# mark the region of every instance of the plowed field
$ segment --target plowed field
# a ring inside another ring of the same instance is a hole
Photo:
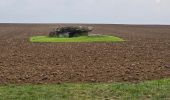
[[[19,84],[28,83],[36,84],[45,83],[64,83],[71,82],[75,83],[90,82],[138,82],[146,80],[150,80],[166,78],[170,78],[170,26],[160,26],[124,25],[91,25],[95,27],[93,34],[100,34],[113,35],[122,38],[127,41],[116,43],[32,43],[28,41],[31,36],[42,35],[47,35],[54,28],[58,26],[57,24],[0,24],[0,84],[11,84],[15,83]],[[64,24],[61,26],[69,26]]]

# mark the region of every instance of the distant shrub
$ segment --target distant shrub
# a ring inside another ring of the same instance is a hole
[[[53,31],[49,33],[49,37],[70,37],[68,38],[75,37],[84,36],[88,36],[88,34],[91,30],[92,32],[92,27],[83,27],[79,26],[81,27],[64,27],[58,28]]]

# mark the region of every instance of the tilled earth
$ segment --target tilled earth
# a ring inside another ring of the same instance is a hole
[[[45,25],[37,24],[0,24],[0,84],[17,84],[30,83],[34,84],[57,83],[65,83],[69,82],[73,83],[92,82],[138,82],[146,80],[152,80],[166,78],[170,78],[170,26],[149,26],[121,25],[90,25],[95,27],[94,33],[101,34],[105,34],[117,36],[122,38],[126,40],[125,42],[113,43],[33,43],[29,42],[29,37],[39,35],[48,35],[49,31],[58,26],[59,25],[53,24],[43,24]],[[70,26],[65,24],[59,26]]]

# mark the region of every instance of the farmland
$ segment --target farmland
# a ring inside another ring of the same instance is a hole
[[[95,27],[93,34],[112,35],[126,40],[122,42],[110,43],[46,43],[33,43],[29,41],[29,38],[33,36],[38,36],[47,35],[54,28],[58,26],[57,24],[0,24],[0,79],[0,85],[11,84],[50,84],[73,83],[102,83],[125,82],[136,83],[144,81],[164,79],[165,78],[170,78],[170,26],[152,25],[148,26],[142,25],[90,25]],[[77,24],[62,24],[59,26],[72,26]]]
[[[58,26],[54,24],[37,25],[39,24],[30,25],[32,24],[25,25],[23,24],[1,24],[0,27],[0,53],[1,51],[0,60],[0,84],[11,83],[32,83],[36,84],[41,83],[50,83],[73,82],[121,82],[125,81],[132,82],[137,82],[147,80],[160,79],[170,77],[170,65],[169,61],[170,57],[170,26],[143,26],[121,25],[92,25],[96,27],[93,33],[102,34],[113,35],[124,39],[127,42],[117,43],[29,43],[29,37],[34,36],[43,35],[47,35],[54,28]]]

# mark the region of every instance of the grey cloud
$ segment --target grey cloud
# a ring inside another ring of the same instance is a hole
[[[36,22],[40,23],[47,22],[53,22],[55,23],[60,22],[68,23],[66,22],[79,23],[109,23],[140,24],[170,24],[170,19],[169,21],[170,15],[170,0],[163,0],[159,3],[154,0],[0,0],[0,22],[15,22],[13,23],[22,22],[30,22],[36,23]]]

